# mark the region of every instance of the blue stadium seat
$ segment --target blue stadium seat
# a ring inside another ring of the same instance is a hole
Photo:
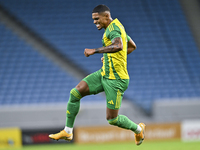
[[[118,0],[112,1],[104,0],[100,2],[110,7],[113,18],[117,17],[126,28],[127,32],[137,44],[137,50],[128,56],[128,68],[130,76],[130,83],[129,87],[125,93],[125,97],[146,110],[150,111],[152,103],[155,99],[169,98],[200,97],[200,55],[187,23],[183,12],[178,0],[171,1],[167,0],[144,0],[140,1],[136,0],[124,1]],[[102,55],[98,54],[86,58],[83,54],[84,48],[92,48],[101,47],[101,39],[103,31],[98,32],[93,24],[91,16],[91,12],[94,7],[99,4],[99,0],[88,1],[90,0],[70,1],[61,0],[53,1],[38,0],[30,1],[20,0],[16,1],[8,0],[0,0],[0,3],[4,6],[31,29],[59,50],[59,52],[71,58],[75,64],[79,65],[89,73],[91,73],[101,68],[101,63],[100,59]],[[29,98],[31,91],[25,95]],[[22,72],[25,74],[29,71],[27,70]],[[5,40],[1,45],[6,45]],[[6,71],[12,73],[11,69]],[[60,89],[56,86],[55,90]],[[53,77],[48,79],[49,82]],[[5,37],[9,40],[10,37]],[[10,83],[9,79],[6,82]],[[25,77],[28,78],[29,74]],[[26,49],[32,49],[30,47]],[[64,91],[61,91],[59,95]]]
[[[14,34],[4,26],[0,23],[0,34],[1,32],[0,41],[0,58],[0,105],[28,104],[54,103],[67,103],[69,95],[71,88],[75,87],[79,81],[73,77],[69,74],[65,72],[48,59],[41,55],[37,51]],[[92,98],[97,101],[103,99],[100,95]],[[91,101],[91,99],[85,98],[85,101]]]

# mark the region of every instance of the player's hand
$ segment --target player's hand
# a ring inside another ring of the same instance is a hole
[[[86,48],[84,52],[84,54],[86,57],[90,57],[89,56],[94,54],[95,53],[95,49],[88,49]]]
[[[101,57],[101,61],[103,64],[104,58],[104,57]]]

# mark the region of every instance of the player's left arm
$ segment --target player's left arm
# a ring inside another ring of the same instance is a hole
[[[86,48],[84,52],[85,56],[88,57],[91,55],[92,55],[96,53],[114,53],[119,51],[123,49],[123,43],[121,37],[117,37],[112,40],[112,44],[108,46],[104,47],[97,48],[93,49],[88,49]]]
[[[129,37],[128,40],[127,46],[128,44],[127,50],[127,54],[129,54],[133,52],[136,48],[136,45],[134,41]],[[103,64],[104,57],[103,58],[102,56],[101,61]]]
[[[136,45],[134,41],[129,37],[128,43],[127,46],[128,44],[127,50],[127,54],[129,54],[135,50],[136,49]]]

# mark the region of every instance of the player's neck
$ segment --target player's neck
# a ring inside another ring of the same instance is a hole
[[[109,18],[108,24],[105,29],[108,27],[113,20],[112,18]]]

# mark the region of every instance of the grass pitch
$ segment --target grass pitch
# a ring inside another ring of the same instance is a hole
[[[15,149],[16,150],[65,150],[63,149],[72,150],[132,150],[130,149],[139,150],[200,150],[200,142],[190,142],[172,141],[163,141],[155,142],[144,141],[143,145],[137,146],[133,143],[117,143],[91,144],[48,144],[40,145],[24,146],[23,148]],[[7,149],[5,150],[15,150],[11,148]]]

